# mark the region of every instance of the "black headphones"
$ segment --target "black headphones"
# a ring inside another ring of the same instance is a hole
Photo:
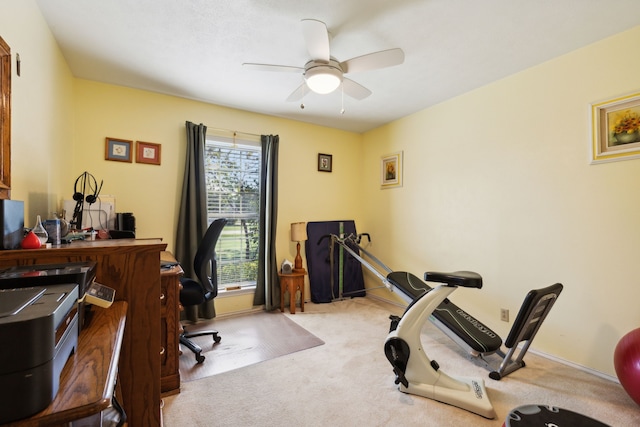
[[[92,204],[96,202],[101,189],[103,184],[102,180],[98,187],[97,181],[93,175],[85,171],[77,178],[74,184],[74,189],[73,200],[80,204],[84,199],[87,203]],[[87,187],[92,194],[90,194],[85,197]]]

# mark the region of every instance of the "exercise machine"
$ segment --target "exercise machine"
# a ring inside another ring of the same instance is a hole
[[[490,355],[498,351],[502,344],[502,339],[487,326],[449,300],[445,298],[429,316],[429,320],[470,355],[474,357]],[[318,242],[319,245],[325,238],[331,238],[331,244],[338,244],[365,267],[381,280],[382,284],[390,291],[396,293],[409,305],[424,294],[433,289],[414,275],[407,272],[394,271],[359,244],[364,236],[370,241],[369,233],[356,234],[347,234],[340,236],[333,234],[322,236]],[[398,317],[392,315],[392,322],[400,321]]]
[[[487,326],[445,297],[430,313],[429,320],[471,356],[482,359],[492,370],[491,362],[486,357],[495,353],[502,359],[498,368],[491,371],[489,375],[491,379],[497,380],[525,366],[524,357],[541,325],[563,289],[563,284],[557,283],[544,288],[530,291],[526,296],[504,344],[508,351],[502,351],[502,339]],[[321,237],[318,244],[326,237],[331,238],[332,243],[339,244],[352,256],[382,281],[383,285],[392,292],[396,291],[408,304],[407,312],[417,300],[433,289],[411,273],[393,271],[372,254],[360,245],[362,238],[366,237],[370,243],[370,237],[368,233],[361,234],[329,235]],[[401,317],[391,316],[392,330],[399,321]],[[385,275],[378,270],[385,271]],[[519,347],[520,351],[515,355]]]
[[[428,318],[447,297],[459,286],[480,289],[482,285],[482,279],[477,273],[461,271],[449,274],[445,273],[429,272],[425,273],[425,280],[441,283],[430,291],[423,294],[413,301],[402,317],[397,323],[392,321],[392,326],[384,345],[385,354],[392,366],[396,377],[395,382],[402,392],[418,395],[456,406],[490,419],[495,418],[496,414],[487,394],[483,378],[449,376],[440,370],[438,363],[429,359],[425,352],[420,338],[422,327]]]

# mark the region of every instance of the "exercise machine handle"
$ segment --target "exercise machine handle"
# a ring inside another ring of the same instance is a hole
[[[369,233],[359,233],[357,237],[357,243],[360,243],[362,236],[366,236],[369,243],[371,242],[371,239]]]

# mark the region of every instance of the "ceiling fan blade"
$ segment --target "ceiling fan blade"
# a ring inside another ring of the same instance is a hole
[[[293,72],[297,73],[304,72],[304,68],[300,67],[279,65],[266,64],[252,63],[243,63],[242,65],[246,67],[258,70],[265,71],[288,72]]]
[[[298,101],[301,100],[308,91],[308,89],[306,85],[306,83],[302,83],[301,85],[292,92],[286,100],[288,102]]]
[[[303,34],[308,51],[312,60],[321,61],[328,63],[330,59],[330,50],[329,37],[326,25],[321,21],[310,19],[302,19],[302,26]]]
[[[357,100],[361,100],[369,96],[372,92],[368,89],[352,80],[344,77],[342,82],[344,93]]]
[[[395,48],[393,49],[385,50],[372,53],[353,58],[340,63],[340,65],[344,73],[358,72],[383,68],[401,64],[404,62],[404,52],[399,48]]]

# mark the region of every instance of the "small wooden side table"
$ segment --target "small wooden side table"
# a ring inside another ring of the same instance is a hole
[[[288,289],[290,301],[290,313],[295,315],[295,299],[297,290],[300,290],[300,303],[301,311],[304,312],[304,277],[307,273],[305,272],[298,273],[294,272],[286,274],[278,272],[281,290],[281,299],[280,303],[281,307],[281,312],[284,312],[284,294]]]

